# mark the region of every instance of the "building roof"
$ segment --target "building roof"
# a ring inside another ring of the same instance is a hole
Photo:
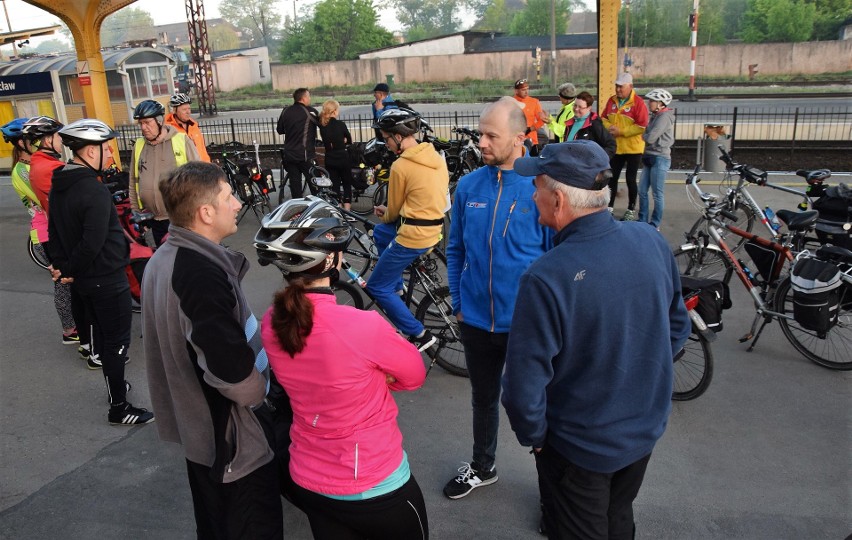
[[[550,36],[508,36],[495,33],[486,37],[478,37],[466,42],[465,53],[503,52],[533,50],[538,46],[543,50],[550,50]],[[595,33],[556,35],[556,49],[581,49],[598,48],[598,38],[596,32]]]
[[[11,62],[0,63],[0,75],[14,75],[34,73],[55,70],[61,75],[67,75],[76,74],[76,68],[77,58],[76,53],[64,53],[62,54],[29,58]],[[174,61],[169,51],[144,47],[110,50],[102,51],[105,70],[114,70],[123,65],[162,63],[165,60]]]
[[[61,29],[61,25],[51,25],[53,26],[42,27],[25,30],[0,33],[0,45],[12,44],[14,41],[25,40],[33,37],[44,36],[53,34]]]

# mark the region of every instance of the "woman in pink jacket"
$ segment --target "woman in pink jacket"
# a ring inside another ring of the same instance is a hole
[[[255,239],[260,257],[274,263],[287,274],[288,286],[275,295],[273,306],[265,314],[262,325],[262,339],[272,369],[289,396],[293,411],[289,470],[295,485],[294,502],[307,513],[315,539],[387,539],[412,540],[428,538],[428,525],[423,495],[410,469],[397,420],[398,411],[391,390],[416,390],[425,380],[424,362],[416,347],[400,336],[378,313],[338,305],[330,285],[337,277],[340,253],[352,235],[348,225],[340,219],[327,216],[330,210],[322,205],[318,213],[302,209],[295,220],[269,224]],[[295,215],[286,209],[276,212],[277,216]],[[305,200],[292,200],[291,205],[305,204]]]

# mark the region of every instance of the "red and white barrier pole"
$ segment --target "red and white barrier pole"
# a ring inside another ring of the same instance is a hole
[[[691,33],[690,41],[691,51],[689,90],[687,100],[690,101],[696,101],[695,94],[695,74],[697,50],[697,34],[698,28],[699,6],[700,0],[693,0],[693,10],[689,18]]]

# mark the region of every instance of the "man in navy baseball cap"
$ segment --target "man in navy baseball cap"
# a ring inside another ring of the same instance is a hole
[[[607,186],[608,175],[602,173],[610,169],[609,159],[606,153],[597,143],[587,140],[580,140],[547,145],[538,157],[526,157],[515,160],[514,169],[518,174],[525,176],[534,176],[545,175],[551,179],[570,186],[586,190],[600,190]]]

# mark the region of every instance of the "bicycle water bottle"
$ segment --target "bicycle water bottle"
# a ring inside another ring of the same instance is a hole
[[[353,280],[362,288],[366,288],[367,282],[360,276],[350,267],[347,266],[345,269],[346,272],[350,277]]]
[[[781,228],[782,224],[773,211],[769,206],[765,206],[764,212],[773,230],[777,231]]]
[[[737,259],[738,264],[740,265],[743,271],[743,272],[751,283],[755,283],[754,277],[751,271],[744,261],[741,259]]]

